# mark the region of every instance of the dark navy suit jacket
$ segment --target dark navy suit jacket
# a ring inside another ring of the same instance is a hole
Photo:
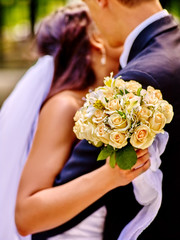
[[[162,163],[161,168],[163,172],[163,199],[162,206],[155,220],[141,235],[138,239],[147,240],[157,239],[170,240],[180,240],[179,222],[180,210],[180,119],[180,31],[179,27],[172,16],[166,16],[150,25],[141,32],[135,41],[130,52],[127,66],[118,73],[125,80],[136,80],[142,84],[144,88],[150,85],[162,91],[163,98],[173,105],[174,109],[174,120],[164,129],[169,132],[170,137],[168,145],[162,157]],[[118,188],[107,194],[73,219],[67,223],[55,229],[42,233],[33,236],[33,239],[45,239],[49,236],[52,236],[62,232],[74,226],[102,205],[106,205],[107,209],[107,214],[104,231],[104,240],[113,240],[117,239],[122,229],[137,213],[142,207],[136,201],[133,194],[132,185],[130,184],[127,186]],[[100,149],[94,147],[84,140],[79,143],[75,147],[70,158],[64,168],[55,181],[55,185],[62,184],[99,167],[103,164],[96,161]]]

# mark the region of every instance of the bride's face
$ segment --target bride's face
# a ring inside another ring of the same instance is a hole
[[[103,38],[99,36],[98,35],[98,40],[96,39],[93,40],[92,45],[92,57],[91,55],[92,62],[92,66],[96,75],[97,80],[96,84],[98,85],[102,85],[104,77],[109,76],[112,71],[114,76],[115,75],[118,73],[119,69],[119,59],[123,50],[123,46],[116,48],[111,47],[108,43],[107,41],[103,40]],[[102,59],[102,58],[106,58],[103,60],[105,60],[103,64]],[[97,44],[96,42],[97,40]]]
[[[106,50],[106,60],[107,58],[106,63],[107,73],[113,72],[114,74],[114,75],[118,73],[119,70],[120,58],[121,55],[123,50],[123,45],[119,47],[112,47],[107,43],[109,42],[104,41],[104,45]]]
[[[93,23],[89,29],[90,43],[91,41],[92,49],[93,49],[92,53],[93,67],[95,71],[95,72],[100,71],[101,71],[102,79],[106,76],[108,76],[112,71],[114,74],[114,75],[118,73],[119,67],[119,60],[123,50],[123,45],[116,47],[112,47],[109,43],[107,39],[102,36],[94,22]],[[101,60],[104,56],[105,60],[105,62],[104,65],[101,61]]]

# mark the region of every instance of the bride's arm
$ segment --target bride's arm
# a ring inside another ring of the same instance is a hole
[[[17,227],[21,235],[26,235],[56,227],[66,222],[79,213],[110,190],[116,187],[128,184],[137,176],[146,170],[149,166],[148,156],[147,151],[140,151],[138,161],[136,167],[144,163],[146,164],[138,169],[125,171],[118,168],[111,169],[107,163],[102,167],[90,173],[84,175],[63,185],[56,187],[52,187],[55,177],[62,169],[69,155],[75,137],[72,131],[73,125],[73,116],[77,108],[74,102],[71,98],[63,98],[58,96],[53,98],[45,105],[40,114],[38,126],[30,153],[21,178],[17,199],[15,216]]]

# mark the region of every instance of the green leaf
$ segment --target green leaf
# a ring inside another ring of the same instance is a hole
[[[113,169],[115,167],[116,163],[116,152],[115,151],[111,154],[110,159],[110,165]]]
[[[119,94],[122,96],[124,95],[124,93],[121,89]]]
[[[119,149],[116,153],[116,161],[118,165],[121,169],[128,170],[126,169],[131,169],[133,165],[137,162],[137,156],[135,151],[131,144],[129,144],[127,145],[121,149]]]
[[[126,114],[118,110],[116,110],[123,119],[126,119]]]
[[[129,92],[126,88],[125,90],[125,94],[128,94]]]
[[[137,96],[140,96],[140,93],[142,89],[142,87],[140,87],[137,91]]]
[[[109,101],[105,96],[105,100],[107,104]]]
[[[104,160],[108,157],[111,156],[111,155],[114,151],[113,147],[109,145],[108,144],[105,148],[104,146],[98,156],[97,161]]]

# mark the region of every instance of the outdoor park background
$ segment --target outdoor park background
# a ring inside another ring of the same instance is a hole
[[[34,37],[36,30],[41,19],[56,9],[68,3],[68,0],[0,0],[0,107],[3,102],[8,96],[11,92],[18,81],[29,67],[36,61],[32,53],[32,49]],[[180,16],[180,1],[174,0],[160,0],[164,8],[165,8],[176,17],[179,22]],[[70,0],[75,1],[77,0]]]

